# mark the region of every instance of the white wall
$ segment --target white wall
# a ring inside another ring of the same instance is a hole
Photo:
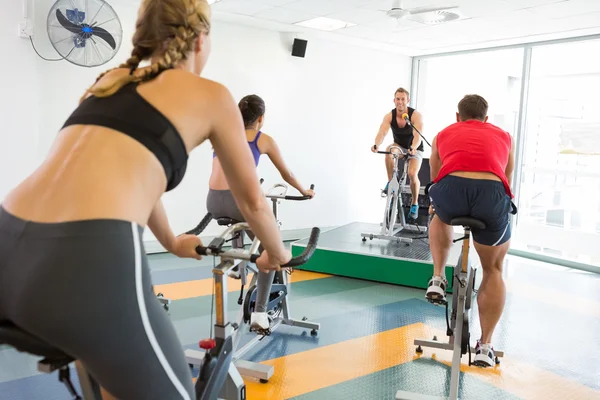
[[[384,114],[393,108],[393,93],[398,86],[408,87],[410,83],[410,58],[367,48],[318,40],[309,40],[305,59],[290,56],[291,40],[281,33],[233,25],[214,21],[212,54],[203,76],[225,84],[237,99],[254,92],[265,99],[267,110],[264,131],[275,137],[287,162],[305,185],[316,184],[317,197],[311,202],[280,204],[280,215],[284,229],[339,225],[353,221],[378,221],[384,206],[377,191],[386,183],[383,156],[372,154],[369,150]],[[11,0],[12,5],[0,15],[3,48],[7,45],[14,61],[7,72],[16,78],[10,80],[9,95],[2,97],[5,125],[0,166],[0,196],[4,196],[8,190],[34,168],[44,157],[62,123],[75,106],[83,90],[92,83],[99,73],[125,60],[131,48],[130,41],[137,10],[116,1],[111,3],[121,18],[124,30],[123,46],[115,59],[104,67],[89,69],[74,66],[66,62],[47,62],[36,56],[28,41],[18,37],[16,33],[21,11],[19,1]],[[181,232],[194,226],[206,212],[205,204],[211,163],[210,143],[206,143],[191,153],[187,174],[181,185],[174,191],[166,194],[163,199],[174,231]],[[36,0],[36,47],[47,58],[56,58],[45,34],[45,19],[53,0]],[[267,158],[262,158],[258,174],[265,179],[265,189],[282,180]],[[206,234],[218,233],[218,227],[211,224]],[[155,239],[148,230],[144,237],[148,242]],[[19,139],[7,146],[7,140]]]

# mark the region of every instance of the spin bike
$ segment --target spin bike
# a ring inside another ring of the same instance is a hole
[[[316,335],[321,323],[310,322],[305,316],[300,320],[291,318],[289,303],[289,288],[288,275],[292,273],[292,268],[275,272],[266,310],[270,321],[270,328],[265,331],[258,331],[256,336],[242,347],[238,349],[239,344],[244,334],[243,326],[250,324],[251,316],[255,308],[257,293],[258,270],[256,266],[245,261],[238,261],[230,270],[238,266],[241,282],[241,289],[238,304],[242,306],[235,323],[235,330],[233,334],[233,344],[234,354],[232,359],[241,375],[257,379],[263,383],[267,383],[275,371],[273,366],[240,359],[265,336],[269,335],[281,325],[286,325],[309,329],[312,336]],[[227,218],[217,218],[218,225],[228,227],[220,237],[214,239],[209,246],[223,246],[225,242],[232,240],[232,249],[244,249],[243,239],[244,231],[236,228],[242,226],[240,222]],[[267,192],[266,197],[272,201],[274,217],[278,218],[277,206],[280,200],[302,201],[309,200],[310,196],[293,196],[287,195],[288,187],[284,184],[276,184]],[[187,362],[192,366],[200,364],[204,357],[204,351],[192,349],[187,349],[185,353]],[[261,242],[255,237],[250,247],[250,254],[255,254],[259,248]],[[244,297],[244,288],[247,284],[248,271],[254,273]],[[282,193],[276,193],[280,188],[284,189]],[[276,224],[281,225],[278,219]],[[311,185],[311,191],[315,185]]]
[[[468,353],[469,357],[468,365],[478,365],[471,362],[471,352],[475,352],[475,348],[470,347],[470,340],[469,321],[472,303],[475,296],[476,268],[472,267],[470,256],[470,243],[471,229],[485,229],[486,226],[484,222],[474,218],[466,216],[467,217],[458,217],[451,220],[451,226],[462,226],[464,230],[464,235],[458,239],[454,239],[453,243],[463,240],[462,249],[453,271],[452,286],[452,308],[450,322],[448,318],[448,302],[443,300],[429,300],[435,304],[441,304],[446,306],[447,335],[449,339],[447,343],[441,342],[434,336],[433,340],[414,339],[414,344],[418,346],[416,352],[420,354],[423,352],[422,346],[453,351],[449,397],[430,396],[403,391],[396,392],[396,400],[458,400],[460,368],[462,356]],[[495,350],[495,365],[501,364],[499,358],[504,356],[503,351]],[[516,214],[517,210],[513,202],[511,214]]]
[[[260,255],[241,249],[233,249],[229,251],[223,251],[220,245],[214,246],[212,244],[207,247],[199,246],[196,250],[198,254],[222,258],[220,264],[213,269],[216,292],[216,309],[215,338],[203,340],[199,343],[206,351],[195,386],[196,400],[214,400],[218,398],[242,400],[246,400],[246,390],[245,385],[238,371],[232,362],[233,350],[232,332],[235,327],[227,319],[227,283],[226,274],[235,265],[234,260],[239,259],[255,263]],[[42,357],[38,364],[38,371],[45,373],[52,373],[58,370],[59,380],[64,383],[74,400],[102,400],[100,386],[79,362],[69,355],[7,321],[0,321],[0,343],[14,347],[18,351]],[[298,266],[307,262],[315,251],[320,232],[319,228],[313,228],[305,252],[280,267],[285,268]],[[78,394],[70,378],[70,365],[74,361],[83,397]],[[208,214],[196,229],[199,234],[213,218]],[[237,224],[227,231],[237,231],[250,229],[247,224]],[[225,235],[219,237],[224,244]]]
[[[391,146],[389,151],[376,151],[380,154],[392,155],[394,159],[394,165],[392,175],[392,179],[388,184],[386,204],[380,233],[361,233],[362,241],[366,243],[367,237],[371,240],[375,238],[392,241],[410,243],[414,239],[395,235],[404,230],[423,233],[428,229],[425,227],[413,226],[407,223],[403,210],[402,198],[401,191],[406,185],[408,165],[408,153],[398,146]],[[401,177],[399,171],[398,164],[401,159],[405,159]],[[399,225],[397,220],[399,216],[400,220]]]

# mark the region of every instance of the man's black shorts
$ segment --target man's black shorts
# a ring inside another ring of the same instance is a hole
[[[498,181],[466,178],[448,175],[430,187],[429,194],[436,214],[441,221],[449,225],[452,218],[468,216],[482,221],[487,225],[484,230],[472,228],[472,234],[474,241],[480,244],[492,246],[498,246],[509,240],[511,236],[511,232],[509,216],[512,211],[512,204],[510,196],[506,193],[503,183]]]

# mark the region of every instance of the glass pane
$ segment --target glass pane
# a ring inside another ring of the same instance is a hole
[[[423,134],[429,142],[444,128],[456,122],[457,105],[465,94],[479,94],[489,102],[488,121],[500,127],[514,135],[517,125],[524,49],[509,49],[429,58],[421,60],[419,70],[417,109],[423,114],[424,122]],[[430,148],[425,148],[427,158],[430,153]]]
[[[528,98],[522,166],[523,170],[518,201],[519,213],[512,247],[594,265],[600,265],[600,150],[600,96],[600,64],[596,59],[600,53],[600,41],[594,40],[534,47],[532,53],[531,78]]]
[[[522,76],[524,49],[508,49],[428,58],[421,60],[419,70],[417,109],[423,114],[424,124],[422,132],[430,143],[439,132],[455,122],[458,103],[466,94],[479,94],[489,102],[488,121],[509,132],[514,137],[517,128]],[[430,157],[430,148],[425,146],[425,157]],[[462,227],[455,227],[455,232],[462,232]]]

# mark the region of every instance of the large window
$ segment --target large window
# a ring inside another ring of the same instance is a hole
[[[424,126],[423,133],[429,142],[443,129],[456,121],[457,104],[465,94],[478,94],[486,98],[489,104],[489,121],[512,133],[516,131],[523,64],[523,49],[510,49],[510,50],[454,55],[422,59],[419,63],[419,70],[417,92],[417,108],[424,116]],[[431,153],[426,149],[427,156]]]
[[[467,92],[483,95],[489,102],[489,121],[510,132],[518,145],[517,171],[513,179],[513,189],[518,195],[515,201],[519,208],[519,214],[513,221],[513,238],[511,248],[533,255],[540,254],[558,259],[567,264],[572,261],[600,267],[600,144],[600,62],[596,59],[600,53],[600,38],[548,44],[539,44],[458,54],[425,56],[416,58],[413,81],[413,103],[424,115],[424,133],[429,141],[443,128],[454,122],[457,103]],[[527,76],[523,80],[523,71],[528,71]]]
[[[523,144],[522,171],[518,201],[520,211],[515,230],[514,247],[589,264],[600,265],[600,112],[600,63],[596,59],[600,53],[600,40],[589,40],[533,47],[531,57],[531,75],[527,97]]]

